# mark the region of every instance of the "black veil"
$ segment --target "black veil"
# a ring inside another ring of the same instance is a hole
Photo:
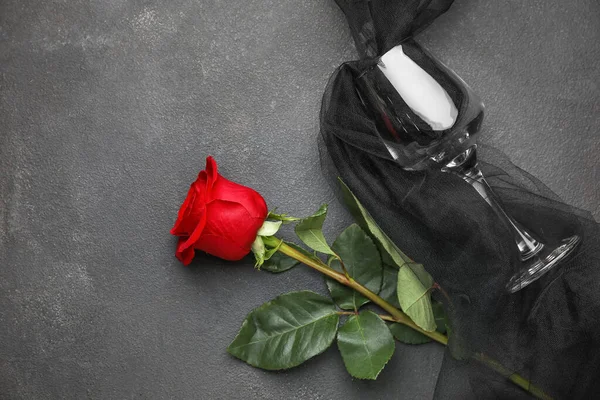
[[[480,145],[478,149],[481,169],[510,215],[535,234],[548,239],[559,239],[575,234],[581,236],[583,240],[575,255],[523,290],[509,295],[504,286],[521,265],[511,232],[473,188],[457,176],[436,170],[408,172],[396,164],[378,137],[376,124],[365,109],[355,88],[355,81],[363,68],[373,64],[374,59],[400,43],[410,44],[415,33],[428,25],[451,6],[452,0],[429,1],[337,0],[350,25],[361,59],[341,65],[330,78],[322,101],[320,150],[324,170],[332,177],[340,176],[396,244],[412,258],[423,264],[449,297],[439,297],[449,311],[453,332],[437,383],[435,399],[499,399],[530,398],[529,394],[507,380],[511,373],[518,373],[554,399],[588,399],[600,394],[600,283],[598,225],[590,214],[563,203],[554,193],[534,177],[512,164],[506,156],[496,149]],[[494,371],[474,359],[477,353],[498,361],[503,367]]]

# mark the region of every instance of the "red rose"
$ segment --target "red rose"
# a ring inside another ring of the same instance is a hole
[[[175,256],[187,266],[194,258],[194,249],[201,250],[225,260],[239,260],[249,253],[258,231],[267,217],[268,211],[265,201],[261,195],[252,189],[230,181],[218,174],[216,161],[210,155],[206,160],[206,169],[200,172],[197,179],[191,186],[184,202],[179,211],[177,220],[171,230],[172,234],[180,237]]]

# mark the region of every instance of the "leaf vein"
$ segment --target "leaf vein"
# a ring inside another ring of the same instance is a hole
[[[287,334],[292,332],[296,332],[301,329],[317,322],[321,320],[335,315],[335,311],[328,314],[310,322],[306,324],[301,325],[293,329],[286,331],[254,341],[250,342],[237,346],[230,348],[233,349],[239,349],[250,345],[277,339]]]

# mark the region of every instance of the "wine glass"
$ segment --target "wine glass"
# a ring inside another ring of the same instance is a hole
[[[386,52],[372,65],[365,69],[355,80],[357,91],[364,105],[374,118],[380,138],[395,161],[406,170],[440,169],[445,172],[454,173],[470,184],[483,198],[511,230],[523,265],[521,270],[511,277],[506,287],[510,293],[517,292],[538,279],[570,255],[582,240],[576,235],[565,238],[558,243],[549,244],[534,236],[506,213],[478,167],[475,137],[480,130],[484,114],[484,106],[480,99],[460,77],[413,40],[408,40]]]

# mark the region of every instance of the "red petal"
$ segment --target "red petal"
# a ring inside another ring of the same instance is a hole
[[[189,237],[183,239],[183,242],[179,242],[176,254],[180,253],[184,254],[189,249],[191,249],[193,253],[193,246],[195,242],[199,239],[203,231],[206,224],[206,213],[203,213],[199,223]]]
[[[211,191],[213,186],[219,177],[218,171],[218,167],[216,162],[212,156],[208,156],[206,159],[206,164],[205,168],[207,179],[207,194]]]
[[[236,261],[241,259],[249,253],[250,249],[241,248],[229,239],[221,236],[209,234],[204,234],[201,239],[201,247],[196,247],[200,250],[202,250],[207,253],[225,260],[232,261]]]
[[[185,242],[187,238],[180,238],[178,242],[176,253],[176,257],[186,266],[190,264],[194,257],[195,252],[193,247],[184,247]]]
[[[219,175],[219,178],[214,185],[210,194],[207,198],[207,202],[216,199],[239,203],[244,207],[253,218],[260,218],[264,220],[269,212],[264,198],[257,192],[250,188],[231,181]]]
[[[174,235],[180,236],[189,234],[183,225],[185,225],[185,223],[193,205],[196,197],[196,191],[193,184],[192,184],[184,201],[178,212],[178,217],[173,227],[170,232],[173,236]]]
[[[204,231],[202,235],[195,245],[196,248],[224,259],[230,260],[239,259],[250,252],[251,246],[256,237],[257,233],[264,221],[264,219],[253,218],[248,212],[246,208],[239,203],[222,200],[215,200],[207,205],[207,221]]]

